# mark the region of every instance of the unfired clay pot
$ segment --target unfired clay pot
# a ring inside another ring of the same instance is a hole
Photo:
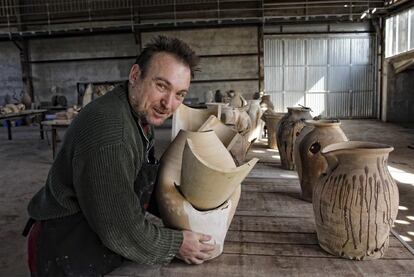
[[[264,112],[262,118],[264,119],[267,129],[268,147],[272,149],[277,149],[277,128],[280,121],[286,113],[277,113],[271,110],[266,110],[268,111]]]
[[[317,234],[320,246],[329,253],[346,258],[358,260],[376,259],[383,256],[389,244],[389,233],[398,212],[399,196],[397,186],[387,168],[388,155],[394,148],[390,146],[376,143],[351,141],[332,144],[322,149],[322,155],[327,158],[328,166],[327,171],[316,185],[313,194],[313,205],[315,216]]]
[[[294,170],[295,166],[293,156],[293,150],[295,141],[300,132],[305,125],[304,121],[312,119],[312,117],[310,114],[310,108],[304,107],[288,107],[288,113],[280,120],[277,131],[277,144],[281,161],[282,168],[290,170]]]
[[[32,102],[32,100],[29,93],[25,92],[23,92],[21,96],[21,103],[24,104],[25,108],[30,109]]]
[[[4,107],[8,108],[12,110],[12,113],[19,113],[20,110],[19,109],[17,106],[18,105],[12,104],[8,104]]]
[[[297,173],[298,173],[301,187],[301,198],[311,203],[312,201],[313,188],[318,181],[322,173],[326,172],[327,166],[326,159],[322,156],[321,151],[323,148],[330,144],[339,142],[348,141],[346,136],[340,127],[340,123],[339,120],[305,120],[305,126],[301,131],[294,144],[294,161]]]
[[[227,151],[223,144],[218,139],[210,140],[210,147],[207,147],[203,141],[197,140],[187,139],[183,154],[182,168],[181,175],[180,190],[187,200],[196,208],[200,210],[209,210],[217,207],[225,202],[232,194],[255,165],[259,159],[255,158],[241,166],[237,167],[233,161],[231,156]]]
[[[267,109],[274,110],[274,106],[271,100],[271,99],[270,95],[263,95],[261,99],[260,105],[263,111],[266,111]]]
[[[216,208],[205,211],[201,211],[195,208],[180,192],[181,175],[190,172],[182,167],[183,153],[186,142],[188,138],[197,143],[206,153],[209,153],[216,158],[234,166],[234,162],[226,149],[219,153],[215,151],[217,145],[222,145],[219,139],[213,131],[201,132],[193,132],[181,130],[170,145],[161,158],[159,171],[158,182],[155,188],[155,193],[161,217],[165,225],[169,227],[182,230],[184,229],[211,235],[212,237],[211,243],[215,244],[215,249],[212,254],[212,258],[219,256],[223,250],[224,240],[233,217],[240,197],[241,188],[239,184],[234,187],[231,195],[227,198],[223,204]],[[204,178],[208,180],[208,176],[200,174],[199,179]],[[220,180],[221,184],[225,185],[225,180]],[[220,191],[217,195],[220,196]],[[204,159],[209,160],[209,158]]]
[[[262,127],[261,121],[262,111],[260,105],[260,100],[248,100],[248,109],[247,111],[249,116],[251,120],[251,129],[250,131],[248,141],[252,141],[260,137],[261,131],[261,125]]]
[[[180,130],[197,131],[204,122],[208,119],[210,115],[217,115],[218,111],[218,107],[214,106],[207,109],[197,109],[189,107],[183,104],[181,104],[178,109],[174,112],[173,116],[172,125],[172,136],[171,140],[173,140]]]

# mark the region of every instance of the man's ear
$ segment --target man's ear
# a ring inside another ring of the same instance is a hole
[[[138,64],[134,64],[131,68],[129,75],[129,83],[133,85],[140,76],[141,72],[140,68]]]

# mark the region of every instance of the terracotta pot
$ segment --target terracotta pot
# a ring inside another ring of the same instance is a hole
[[[267,129],[268,147],[272,149],[277,149],[277,128],[280,121],[285,115],[285,113],[277,113],[270,110],[267,110],[263,115],[262,117],[265,122],[266,127]]]
[[[312,202],[313,189],[320,177],[322,173],[326,172],[327,166],[326,159],[322,156],[321,151],[322,149],[330,144],[339,142],[348,141],[346,136],[340,127],[340,123],[339,120],[305,120],[305,126],[296,139],[294,147],[294,161],[297,173],[298,173],[301,186],[301,198],[307,201]]]
[[[288,112],[280,121],[277,130],[277,144],[281,161],[282,168],[290,170],[294,170],[295,166],[293,156],[293,150],[295,141],[300,132],[305,125],[304,121],[308,119],[308,120],[313,118],[310,114],[310,108],[304,107],[288,107]]]
[[[362,260],[376,259],[382,257],[388,247],[390,230],[397,215],[399,200],[398,188],[387,168],[388,155],[394,148],[390,146],[376,143],[352,141],[332,144],[322,149],[322,155],[326,157],[328,164],[327,171],[315,187],[313,194],[313,202],[318,240],[321,247],[331,254],[351,259]]]

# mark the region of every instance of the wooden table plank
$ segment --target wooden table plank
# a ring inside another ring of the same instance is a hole
[[[316,232],[309,233],[277,232],[246,231],[242,231],[228,230],[226,238],[226,242],[266,243],[292,244],[290,245],[299,244],[303,245],[307,244],[314,245],[318,245],[318,241]],[[396,247],[405,248],[399,240],[392,235],[390,235],[390,247]]]
[[[284,192],[282,193],[268,193],[243,191],[241,195],[241,199],[237,208],[236,215],[247,215],[268,216],[291,217],[314,217],[312,204],[301,200],[299,193]]]
[[[315,223],[313,218],[309,217],[297,217],[293,218],[289,217],[277,217],[269,216],[271,217],[255,216],[241,216],[235,215],[229,229],[239,231],[263,231],[267,232],[306,233],[315,233]]]
[[[268,242],[262,243],[230,242],[225,243],[223,254],[228,254],[255,255],[277,256],[284,257],[323,257],[331,259],[337,257],[330,254],[323,250],[318,244],[314,245],[308,244],[288,244],[270,243]],[[390,259],[395,260],[405,259],[406,260],[414,260],[414,256],[404,247],[389,247],[382,259],[386,260]]]
[[[260,277],[273,276],[317,276],[315,277],[336,276],[414,276],[413,260],[384,260],[384,259],[369,261],[354,261],[340,258],[308,257],[290,257],[255,255],[229,254],[224,254],[217,258],[200,265],[187,265],[175,260],[169,265],[162,267],[158,266],[150,267],[140,267],[137,271],[137,265],[133,263],[126,263],[120,268],[112,272],[107,276],[167,276],[171,277],[192,276],[216,276],[220,277],[237,276],[256,276]]]

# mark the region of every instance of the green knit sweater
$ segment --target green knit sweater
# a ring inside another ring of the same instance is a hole
[[[104,245],[116,253],[136,262],[146,264],[164,264],[169,262],[178,251],[183,239],[182,232],[153,225],[145,219],[143,210],[136,192],[140,189],[139,173],[144,161],[148,142],[139,123],[138,117],[129,104],[126,84],[117,87],[112,91],[88,104],[75,119],[67,130],[62,146],[49,172],[46,184],[33,198],[28,207],[29,215],[36,220],[44,220],[64,217],[80,212],[85,216],[91,228],[98,234]]]

